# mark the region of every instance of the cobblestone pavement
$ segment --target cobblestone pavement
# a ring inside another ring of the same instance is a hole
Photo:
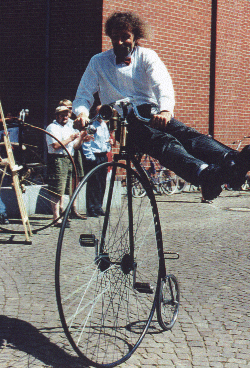
[[[151,326],[149,332],[133,356],[119,367],[125,368],[144,367],[184,368],[195,367],[237,368],[250,367],[250,344],[249,340],[250,326],[250,258],[249,239],[250,193],[225,192],[211,204],[201,204],[199,193],[186,193],[157,197],[161,219],[165,249],[179,252],[181,258],[177,261],[167,262],[167,269],[176,275],[179,281],[181,290],[181,306],[177,322],[171,332],[162,333],[154,320]],[[79,368],[83,366],[68,344],[61,327],[57,310],[54,287],[54,266],[57,238],[59,230],[55,228],[50,228],[32,237],[32,245],[24,244],[22,234],[11,238],[0,233],[1,260],[0,267],[0,367],[28,367]],[[74,226],[78,220],[74,220]]]

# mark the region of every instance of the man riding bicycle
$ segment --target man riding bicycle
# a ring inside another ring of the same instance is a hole
[[[173,171],[182,178],[196,186],[201,185],[204,200],[211,200],[217,197],[222,191],[222,184],[229,183],[231,187],[238,187],[244,183],[246,174],[250,168],[250,150],[248,145],[239,153],[208,136],[202,134],[173,118],[175,101],[172,80],[164,64],[153,50],[139,46],[138,40],[146,37],[146,27],[142,20],[136,15],[130,12],[115,12],[107,20],[105,26],[106,34],[110,37],[113,48],[92,57],[81,79],[73,105],[73,110],[77,117],[77,122],[84,126],[87,122],[90,108],[94,100],[93,96],[97,91],[102,104],[108,104],[127,97],[136,104],[141,115],[147,117],[152,116],[150,123],[146,124],[136,118],[134,114],[129,115],[129,144],[136,145],[142,153],[146,153],[159,160],[162,165]]]

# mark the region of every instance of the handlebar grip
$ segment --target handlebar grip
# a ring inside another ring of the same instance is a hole
[[[113,110],[111,106],[109,105],[102,105],[99,111],[99,117],[103,120],[110,120],[112,116],[113,112]]]

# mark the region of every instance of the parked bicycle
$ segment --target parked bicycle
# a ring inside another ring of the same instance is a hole
[[[162,166],[157,160],[153,158],[148,155],[145,155],[143,160],[140,158],[140,163],[143,169],[147,175],[151,185],[152,185],[155,194],[160,194],[160,195],[164,194],[171,195],[175,193],[178,189],[177,183],[178,183],[177,175]],[[140,182],[134,178],[134,180],[132,183],[132,195],[135,197],[141,197],[147,194],[146,193],[145,189],[142,187]]]
[[[56,295],[60,318],[66,335],[73,348],[85,363],[98,367],[113,367],[126,361],[137,349],[145,335],[156,310],[158,321],[164,331],[172,328],[176,320],[179,308],[179,286],[175,276],[166,272],[165,260],[179,259],[179,255],[174,252],[164,252],[160,220],[153,189],[147,175],[136,158],[136,154],[129,151],[126,144],[127,128],[127,107],[132,106],[137,117],[144,121],[149,121],[141,117],[133,104],[125,99],[100,109],[100,116],[105,120],[109,120],[113,105],[123,109],[123,117],[118,124],[120,129],[120,153],[114,156],[114,161],[99,165],[86,175],[75,191],[66,211],[59,237],[57,247],[55,275]],[[97,218],[90,217],[73,232],[65,227],[74,200],[80,205],[84,199],[87,184],[96,171],[111,169],[112,174],[106,189],[105,215]],[[146,194],[140,198],[134,198],[131,193],[135,179],[139,182]],[[127,177],[125,189],[121,187],[121,173]]]
[[[53,220],[52,213],[52,206],[53,194],[48,189],[46,182],[46,162],[43,157],[44,149],[36,145],[36,141],[44,141],[44,137],[49,133],[42,129],[26,123],[23,121],[18,121],[23,132],[20,136],[22,137],[21,142],[17,143],[20,147],[20,151],[15,158],[20,168],[18,172],[21,189],[25,196],[26,196],[28,205],[27,210],[32,231],[34,233],[41,231],[53,225],[58,219]],[[16,199],[11,190],[7,196],[8,190],[12,185],[12,176],[9,170],[5,171],[0,168],[0,193],[3,194],[5,204],[15,208],[15,201]],[[14,234],[23,233],[22,226],[22,222],[18,210],[17,213],[9,216],[9,223],[0,225],[0,231],[5,233]],[[58,141],[64,150],[66,155],[73,161],[66,149],[58,139]],[[76,171],[74,167],[74,173],[76,176]]]

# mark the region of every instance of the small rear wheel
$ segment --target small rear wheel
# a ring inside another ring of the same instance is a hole
[[[157,316],[158,322],[163,330],[170,330],[173,326],[177,318],[178,313],[179,309],[179,303],[180,295],[178,282],[176,277],[172,274],[167,276],[161,280],[161,284],[159,293],[159,297],[157,307]]]

